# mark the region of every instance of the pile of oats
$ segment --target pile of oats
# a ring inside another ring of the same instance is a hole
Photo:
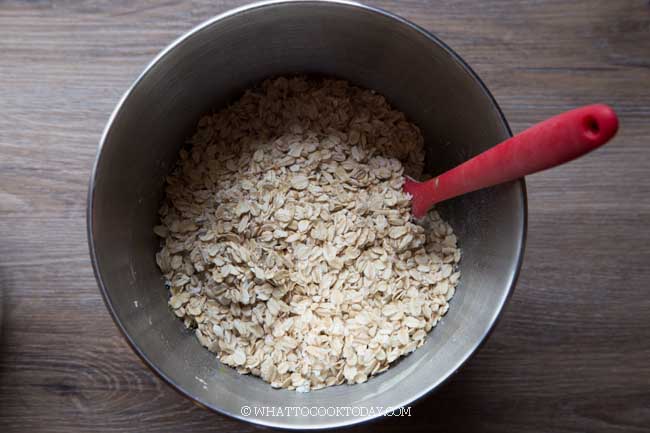
[[[409,198],[402,190],[404,174],[420,177],[424,159],[421,133],[378,94],[351,86],[344,81],[300,78],[279,78],[267,81],[224,110],[201,119],[189,151],[181,151],[178,166],[167,180],[166,199],[160,210],[162,223],[153,230],[163,239],[156,260],[171,290],[170,306],[188,327],[193,327],[201,344],[217,354],[220,360],[243,374],[255,374],[275,387],[307,391],[341,383],[361,383],[424,343],[427,334],[446,312],[460,275],[455,269],[461,254],[451,227],[433,210],[422,222],[411,222]]]

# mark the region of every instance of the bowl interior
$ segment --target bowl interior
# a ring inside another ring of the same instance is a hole
[[[305,394],[271,388],[258,378],[240,375],[217,361],[167,308],[168,295],[153,257],[159,244],[151,229],[157,222],[164,178],[174,163],[180,147],[191,134],[201,114],[224,105],[267,77],[293,73],[315,73],[339,77],[361,86],[377,90],[422,129],[427,149],[427,166],[434,174],[449,168],[508,137],[508,127],[494,101],[470,70],[451,52],[415,26],[378,11],[346,3],[294,2],[265,4],[239,10],[206,23],[168,48],[146,71],[121,103],[106,131],[91,183],[89,210],[89,236],[97,276],[110,310],[135,349],[155,370],[184,393],[211,408],[241,418],[241,406],[337,406],[394,407],[410,403],[444,381],[474,352],[496,320],[515,280],[523,250],[525,227],[525,195],[523,182],[515,182],[466,195],[438,207],[456,231],[463,253],[460,284],[446,317],[431,333],[425,345],[384,373],[361,385],[333,387]],[[282,427],[323,427],[349,424],[369,417],[358,411],[342,416],[245,417],[250,421]]]

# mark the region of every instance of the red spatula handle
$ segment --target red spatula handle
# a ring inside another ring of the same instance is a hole
[[[413,214],[417,217],[422,217],[432,205],[443,200],[476,190],[516,179],[572,160],[606,143],[618,130],[618,120],[614,111],[607,105],[597,104],[575,109],[556,116],[537,124],[471,159],[438,177],[417,185],[417,190],[409,191],[410,185],[405,184],[404,190],[413,194]]]

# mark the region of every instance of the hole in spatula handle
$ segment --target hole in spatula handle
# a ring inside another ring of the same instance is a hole
[[[601,130],[598,120],[593,116],[590,115],[585,117],[583,123],[585,130],[585,135],[589,138],[593,139],[597,138]]]

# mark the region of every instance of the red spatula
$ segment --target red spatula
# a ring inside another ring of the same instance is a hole
[[[407,177],[403,189],[412,196],[412,212],[415,218],[422,218],[435,203],[480,189],[520,178],[533,173],[553,167],[572,160],[595,149],[609,141],[615,134],[618,128],[618,119],[612,108],[606,105],[598,104],[575,109],[561,114],[539,123],[450,170],[434,178],[424,182],[418,182]]]

